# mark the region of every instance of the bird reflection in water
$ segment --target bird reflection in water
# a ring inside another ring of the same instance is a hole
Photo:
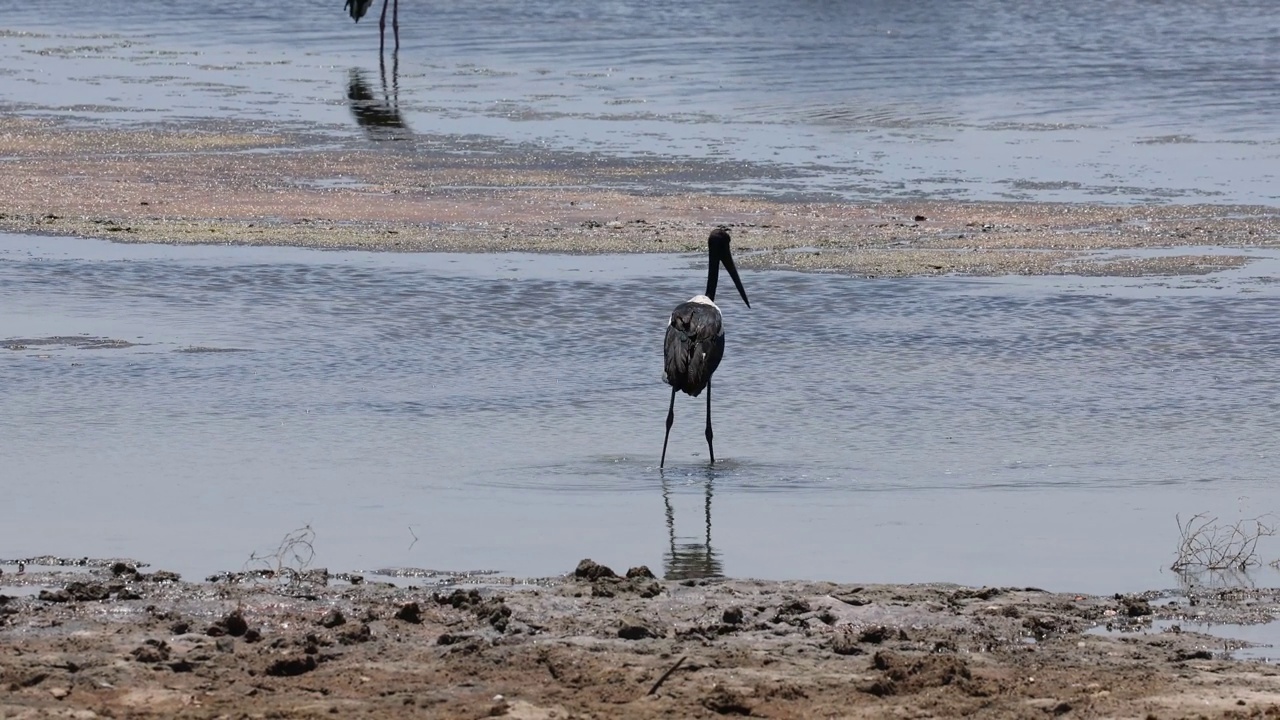
[[[363,71],[359,68],[352,68],[350,72],[347,97],[355,120],[371,140],[378,141],[407,139],[412,133],[402,118],[398,105],[398,53],[393,52],[390,89],[388,85],[385,59],[380,59],[382,99],[376,96],[373,90],[365,80]]]
[[[715,470],[707,467],[703,486],[704,490],[705,530],[702,541],[691,541],[689,536],[677,537],[675,527],[675,520],[670,483],[665,474],[662,475],[662,491],[670,543],[669,552],[664,555],[664,578],[670,580],[720,577],[724,576],[722,560],[711,544],[711,511]]]

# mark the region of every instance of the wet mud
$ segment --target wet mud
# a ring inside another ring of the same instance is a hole
[[[861,585],[728,579],[659,580],[644,566],[621,573],[586,559],[564,577],[523,580],[491,577],[404,587],[357,575],[336,576],[319,569],[301,573],[224,573],[203,582],[188,582],[162,570],[146,572],[131,560],[85,561],[0,574],[0,712],[6,717],[514,717],[796,717],[975,716],[986,717],[1274,717],[1280,710],[1280,669],[1234,657],[1246,644],[1183,629],[1176,623],[1267,622],[1280,605],[1277,591],[1232,589],[1098,596],[1052,593],[1033,588],[973,588],[950,585]]]
[[[1200,274],[1249,262],[1245,254],[1113,258],[1102,262],[1090,255],[1098,250],[1179,247],[1255,248],[1280,246],[1280,218],[1273,208],[1228,206],[1131,206],[923,201],[862,204],[823,202],[812,198],[774,199],[716,194],[697,189],[703,179],[743,169],[697,160],[611,159],[580,153],[488,145],[472,138],[434,137],[405,151],[402,143],[366,144],[235,121],[125,128],[81,127],[62,120],[12,117],[0,120],[0,160],[10,181],[0,186],[0,230],[98,237],[124,242],[232,244],[399,251],[518,251],[592,253],[697,251],[710,227],[731,226],[744,268],[842,272],[862,276],[1054,274],[1130,276]]]

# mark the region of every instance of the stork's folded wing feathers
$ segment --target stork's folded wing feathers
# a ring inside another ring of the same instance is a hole
[[[722,358],[724,350],[724,337],[720,313],[714,306],[703,303],[686,302],[677,307],[672,315],[670,324],[667,329],[664,344],[664,369],[666,382],[674,388],[693,396],[698,396],[706,386]]]

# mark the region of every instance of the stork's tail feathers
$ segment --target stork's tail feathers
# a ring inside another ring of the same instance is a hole
[[[346,0],[344,9],[348,11],[352,17],[353,21],[357,22],[365,15],[372,4],[374,0]]]

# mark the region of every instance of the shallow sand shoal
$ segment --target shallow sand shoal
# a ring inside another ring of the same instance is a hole
[[[843,272],[863,276],[1045,274],[1199,274],[1247,263],[1243,254],[1206,254],[1201,247],[1280,247],[1280,212],[1276,208],[1220,206],[1122,206],[924,201],[875,204],[796,202],[717,195],[683,189],[721,171],[743,173],[742,168],[681,161],[623,161],[479,145],[475,142],[435,137],[413,143],[352,143],[249,124],[170,126],[135,129],[86,129],[54,119],[0,118],[0,163],[7,181],[0,184],[0,230],[78,235],[130,242],[245,244],[398,251],[683,252],[700,250],[711,226],[730,225],[744,267]],[[1097,251],[1188,246],[1186,255],[1097,259]]]
[[[1280,608],[1280,590],[1237,589],[1102,597],[1047,592],[1029,588],[968,588],[952,585],[854,585],[721,579],[664,581],[637,567],[623,579],[586,560],[572,576],[531,581],[502,580],[408,588],[314,571],[289,583],[232,575],[193,584],[123,562],[78,572],[44,571],[0,576],[0,633],[0,717],[238,717],[645,718],[738,715],[783,718],[834,717],[1274,717],[1280,713],[1280,668],[1230,658],[1242,644],[1192,631],[1190,623],[1266,621]]]

